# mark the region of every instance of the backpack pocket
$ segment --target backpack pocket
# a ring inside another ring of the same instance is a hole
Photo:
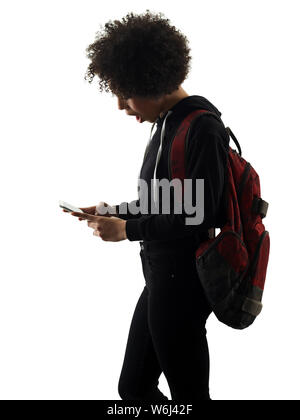
[[[219,234],[216,238],[206,241],[199,246],[196,252],[196,265],[199,278],[209,302],[213,310],[217,316],[218,309],[218,305],[222,305],[225,299],[239,288],[249,264],[248,252],[244,243],[236,232],[228,230]]]

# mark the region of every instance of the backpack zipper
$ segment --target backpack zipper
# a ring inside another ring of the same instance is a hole
[[[222,238],[227,234],[232,234],[236,236],[239,240],[242,245],[243,245],[247,252],[248,254],[248,252],[247,248],[245,244],[238,233],[234,231],[225,231],[214,241],[212,243],[204,252],[204,253],[200,255],[200,256],[196,258],[199,259],[203,257],[207,254],[210,249],[217,245]]]
[[[258,258],[260,249],[262,245],[264,239],[267,234],[269,234],[269,233],[266,229],[261,235],[259,242],[255,251],[255,253],[249,266],[249,271],[252,278],[255,274],[257,263]]]

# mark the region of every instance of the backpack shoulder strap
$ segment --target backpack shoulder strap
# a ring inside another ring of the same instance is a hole
[[[224,124],[218,115],[210,111],[202,109],[197,109],[185,117],[179,126],[172,141],[169,151],[169,175],[170,179],[179,178],[182,182],[185,178],[185,144],[188,132],[190,128],[192,123],[197,119],[203,115],[211,114]]]
[[[188,132],[192,124],[195,120],[203,115],[210,114],[214,116],[223,123],[219,116],[211,111],[205,110],[197,109],[186,116],[181,123],[174,137],[169,150],[169,157],[168,162],[169,168],[169,176],[171,180],[178,177],[181,181],[181,187],[179,191],[177,188],[179,184],[174,184],[174,194],[176,199],[182,202],[182,198],[184,193],[185,165],[185,144]],[[215,238],[215,229],[211,227],[208,231],[208,238]]]

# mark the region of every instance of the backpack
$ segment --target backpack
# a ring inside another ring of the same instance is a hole
[[[185,117],[180,125],[172,142],[169,152],[169,171],[170,179],[177,178],[181,179],[182,185],[185,177],[185,143],[192,120],[206,114],[211,114],[222,122],[229,140],[232,138],[238,149],[238,153],[229,146],[227,162],[227,181],[225,185],[225,202],[226,222],[220,229],[219,235],[215,236],[215,227],[209,230],[210,234],[207,240],[201,242],[195,252],[196,267],[198,275],[208,301],[214,313],[219,321],[235,329],[243,329],[249,327],[260,313],[262,309],[262,299],[269,256],[270,242],[269,233],[262,222],[267,213],[268,203],[261,198],[260,183],[259,176],[250,163],[243,158],[240,145],[229,127],[225,127],[220,117],[211,111],[197,109]],[[179,193],[174,185],[174,196]]]

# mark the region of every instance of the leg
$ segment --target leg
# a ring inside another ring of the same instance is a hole
[[[197,274],[193,267],[193,258],[180,261],[180,257],[169,258],[162,261],[160,256],[150,257],[149,257],[152,268],[152,277],[148,283],[150,291],[149,296],[149,326],[155,349],[158,355],[159,362],[167,379],[173,400],[210,400],[209,391],[209,354],[206,336],[205,322],[211,311],[205,297]]]
[[[158,388],[159,378],[162,372],[153,347],[152,339],[149,332],[147,315],[148,313],[148,291],[146,285],[137,303],[133,316],[131,324],[121,373],[118,386],[118,391],[122,400],[169,400],[161,392]]]

